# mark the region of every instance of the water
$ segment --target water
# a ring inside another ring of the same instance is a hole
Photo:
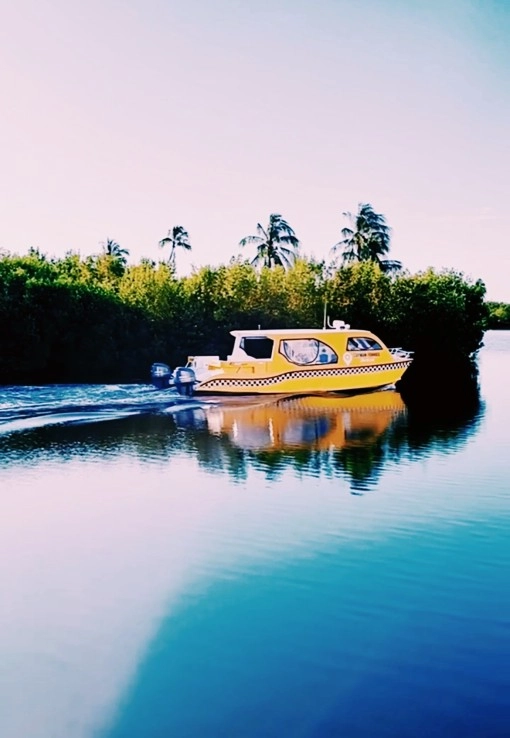
[[[426,419],[408,411],[395,392],[383,392],[357,399],[262,400],[192,403],[145,387],[0,388],[0,738],[266,738],[507,737],[510,733],[510,591],[508,584],[510,516],[508,421],[510,410],[510,333],[489,333],[480,356],[481,403],[456,417],[442,411]]]

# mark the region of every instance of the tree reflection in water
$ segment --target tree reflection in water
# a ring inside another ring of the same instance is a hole
[[[483,409],[476,394],[462,407],[446,408],[443,401],[435,408],[429,400],[425,411],[417,406],[406,407],[397,391],[387,390],[348,397],[328,396],[289,398],[238,398],[213,402],[175,413],[142,414],[108,422],[94,423],[94,417],[82,425],[49,426],[0,438],[0,456],[4,463],[33,463],[52,456],[62,462],[72,458],[117,458],[123,455],[135,456],[141,463],[159,463],[176,456],[195,458],[200,466],[213,473],[226,474],[234,481],[243,482],[250,468],[260,470],[268,481],[278,479],[290,471],[303,476],[348,479],[352,494],[362,494],[374,489],[385,469],[402,460],[439,452],[450,452],[461,446],[476,429],[483,415]]]

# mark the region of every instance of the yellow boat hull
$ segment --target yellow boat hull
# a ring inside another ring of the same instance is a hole
[[[239,367],[238,371],[227,370],[198,384],[196,391],[202,394],[308,394],[328,392],[351,392],[371,390],[394,384],[398,381],[411,363],[409,359],[400,361],[392,361],[387,363],[341,367],[318,367],[285,371],[278,374],[265,374],[263,367],[258,367],[256,372],[253,367]]]

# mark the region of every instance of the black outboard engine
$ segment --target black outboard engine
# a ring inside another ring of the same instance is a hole
[[[178,367],[174,370],[173,379],[174,385],[179,394],[191,397],[194,392],[194,387],[196,380],[195,371],[190,367]]]
[[[165,389],[173,384],[173,375],[169,366],[163,363],[154,363],[151,367],[151,380],[153,385],[158,389]]]

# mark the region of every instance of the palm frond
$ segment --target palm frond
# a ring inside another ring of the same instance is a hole
[[[257,223],[256,230],[260,235],[257,237],[267,241],[268,239],[268,235],[266,231],[260,223]]]
[[[285,266],[285,264],[290,265],[290,258],[295,259],[295,251],[299,246],[299,241],[294,231],[279,213],[272,213],[269,218],[268,228],[264,228],[261,223],[257,223],[256,229],[257,235],[252,235],[244,237],[238,244],[242,247],[251,244],[257,244],[257,253],[251,263],[254,264],[262,262],[269,267],[278,264]],[[282,244],[293,248],[285,248]]]
[[[283,243],[290,244],[296,249],[299,245],[299,241],[295,236],[291,235],[278,235],[280,236],[276,239],[277,243]]]
[[[342,263],[346,264],[355,262],[359,260],[357,253],[353,250],[346,250],[342,255]]]
[[[256,266],[260,261],[264,262],[265,260],[265,255],[263,252],[257,251],[256,255],[253,258],[250,262],[251,266]]]
[[[383,260],[379,262],[382,271],[386,273],[391,274],[401,270],[402,268],[402,263],[397,260]]]
[[[280,259],[286,263],[282,263],[283,268],[287,267],[290,268],[294,265],[295,261],[295,254],[292,252],[288,252],[288,250],[282,250],[280,253]],[[287,253],[284,252],[287,251]]]
[[[376,212],[370,203],[360,202],[356,214],[346,211],[341,214],[349,222],[341,230],[342,239],[332,248],[333,252],[343,249],[343,263],[348,263],[356,261],[372,261],[379,264],[383,261],[381,257],[387,254],[390,247],[391,229],[387,224],[384,215]]]
[[[182,225],[177,225],[169,229],[167,235],[158,242],[159,247],[162,248],[169,246],[170,249],[167,260],[169,265],[175,267],[176,259],[176,250],[179,248],[189,251],[192,249],[191,243],[189,241],[189,235],[186,229]]]
[[[261,243],[265,243],[265,240],[259,236],[250,235],[242,239],[239,243],[239,245],[243,247],[249,244],[254,243],[260,244]]]
[[[296,259],[296,253],[294,250],[286,248],[282,246],[278,246],[278,248],[274,250],[279,254],[283,254],[294,260]]]

